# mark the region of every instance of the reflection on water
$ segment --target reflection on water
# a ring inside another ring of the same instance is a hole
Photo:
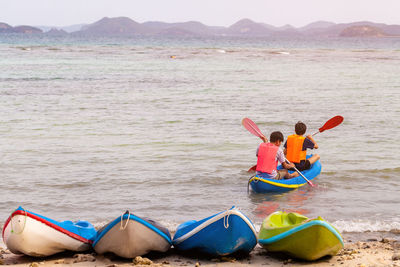
[[[266,217],[270,214],[276,211],[296,212],[307,216],[311,212],[307,207],[307,203],[309,199],[312,199],[315,194],[314,190],[305,185],[305,186],[299,188],[288,192],[282,193],[268,193],[264,194],[252,192],[249,196],[250,200],[255,206],[254,213],[257,218],[262,219]]]

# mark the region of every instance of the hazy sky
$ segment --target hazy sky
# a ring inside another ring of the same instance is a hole
[[[276,26],[281,26],[285,24],[291,24],[298,27],[319,20],[331,21],[337,23],[365,20],[390,24],[400,24],[400,0],[0,0],[0,22],[5,22],[13,26],[20,25],[39,25],[66,26],[74,24],[91,23],[106,16],[110,17],[125,16],[141,23],[147,21],[182,22],[192,20],[198,21],[211,26],[229,26],[243,18],[248,18],[258,22],[262,22]]]

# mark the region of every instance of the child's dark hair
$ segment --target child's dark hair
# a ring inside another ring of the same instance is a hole
[[[284,138],[282,133],[279,131],[274,131],[276,132],[272,132],[270,136],[270,142],[273,143],[277,141],[279,141],[283,142]]]
[[[295,127],[295,131],[297,135],[301,135],[305,134],[307,128],[305,124],[304,123],[299,121],[299,122],[296,123]]]

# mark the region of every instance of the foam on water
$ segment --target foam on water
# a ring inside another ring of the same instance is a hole
[[[365,232],[376,232],[380,231],[391,232],[400,232],[400,219],[396,221],[377,221],[363,220],[359,219],[361,220],[348,221],[342,220],[336,221],[332,223],[336,228],[342,232],[356,232],[360,233]]]

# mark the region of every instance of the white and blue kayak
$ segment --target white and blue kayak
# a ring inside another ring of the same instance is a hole
[[[178,227],[173,239],[173,244],[176,249],[183,251],[196,251],[216,256],[222,256],[234,253],[250,253],[257,243],[257,234],[253,224],[244,214],[234,207],[231,208],[231,209],[218,213],[199,221],[193,220],[185,222]]]
[[[165,252],[169,250],[172,243],[170,234],[168,229],[149,219],[139,217],[127,211],[125,213],[112,221],[99,230],[93,244],[93,249],[99,254],[108,253],[113,253],[121,257],[128,258],[134,258],[138,256],[144,255],[150,252]]]
[[[91,245],[96,235],[96,231],[93,225],[86,221],[76,221],[78,222],[66,221],[60,222],[29,211],[20,207],[15,210],[5,222],[2,233],[3,240],[9,250],[15,254],[23,254],[38,257],[49,256],[66,250],[75,251],[85,251],[91,248]]]

